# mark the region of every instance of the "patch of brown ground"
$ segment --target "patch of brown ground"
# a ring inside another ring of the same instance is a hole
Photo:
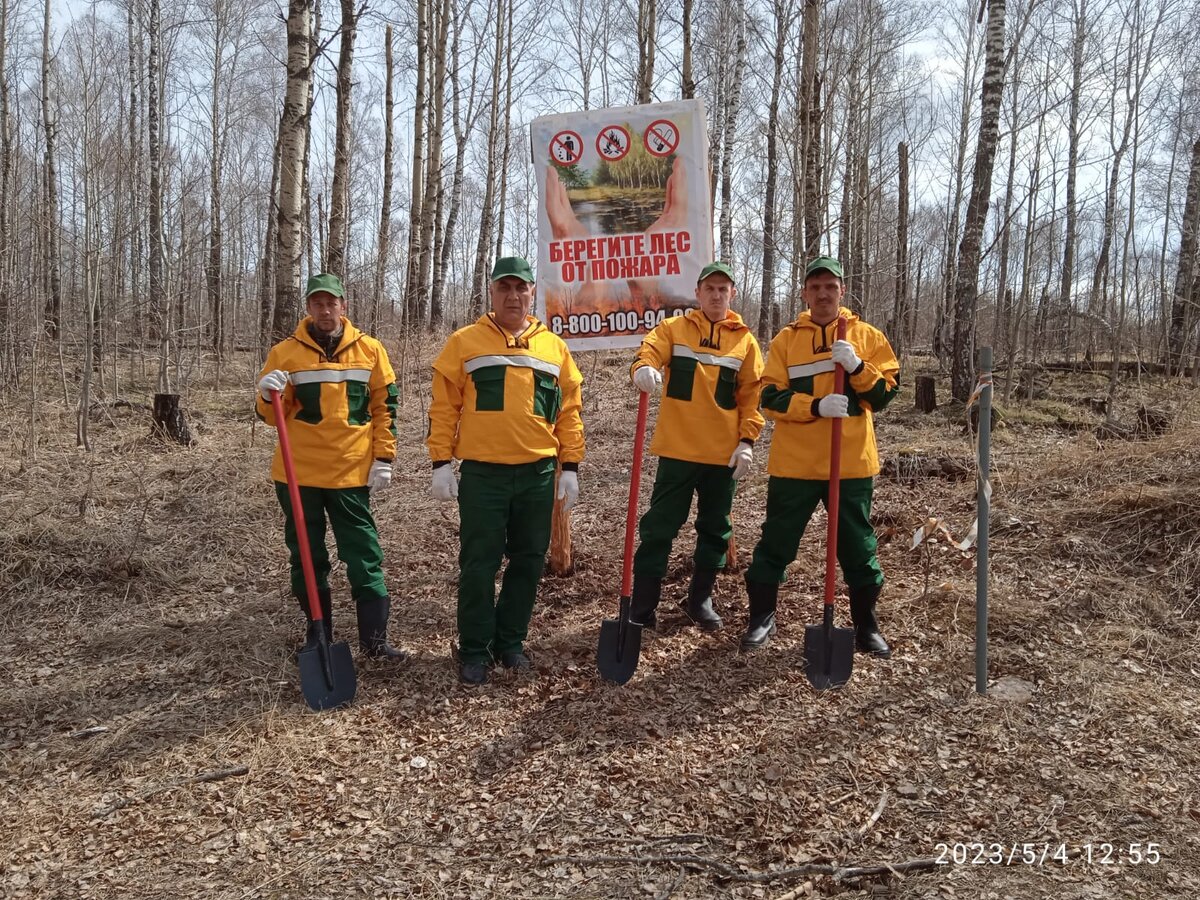
[[[1146,897],[1196,896],[1200,754],[1194,652],[1200,522],[1194,449],[1200,429],[1189,417],[1156,442],[1099,445],[1089,434],[1011,420],[995,434],[989,675],[1029,682],[1032,699],[1009,701],[974,694],[974,558],[938,542],[926,557],[909,549],[912,532],[930,514],[944,519],[959,538],[974,517],[974,485],[950,479],[879,480],[875,505],[887,586],[880,619],[896,653],[888,663],[860,658],[845,690],[815,695],[800,668],[804,625],[819,620],[824,523],[814,520],[781,600],[779,636],[754,658],[736,652],[746,610],[738,575],[722,576],[716,599],[728,627],[713,636],[686,627],[671,603],[686,591],[691,540],[686,531],[675,549],[658,636],[645,643],[637,676],[623,688],[598,682],[593,667],[599,620],[615,613],[634,405],[622,354],[583,357],[589,450],[574,527],[576,574],[543,581],[530,635],[537,676],[525,680],[497,672],[484,689],[461,688],[447,654],[453,638],[457,511],[429,498],[419,360],[413,360],[395,481],[376,506],[394,598],[393,637],[416,655],[398,668],[359,659],[359,698],[350,710],[314,716],[303,707],[290,654],[301,629],[287,586],[280,517],[266,474],[274,434],[251,421],[249,389],[195,395],[188,404],[201,444],[186,451],[153,444],[137,411],[93,421],[94,453],[74,451],[69,413],[50,404],[37,459],[22,450],[27,406],[0,409],[2,463],[0,790],[9,830],[0,850],[0,894],[45,897],[500,897]],[[1033,844],[1035,864],[948,864],[886,880],[780,876],[804,864],[870,865],[936,858],[939,844]],[[883,452],[970,455],[959,415],[919,416],[904,394],[880,419]],[[766,491],[765,440],[734,511],[742,565],[751,554]],[[1158,865],[1120,862],[1040,860],[1041,847],[1152,844],[1158,844]],[[344,588],[334,594],[337,630],[353,637],[353,614]],[[249,774],[196,784],[181,779],[243,765]]]

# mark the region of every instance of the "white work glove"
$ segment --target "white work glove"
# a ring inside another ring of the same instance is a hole
[[[570,510],[577,500],[579,495],[579,486],[577,472],[564,470],[559,475],[556,496],[556,500],[563,500],[562,507],[563,511]]]
[[[821,398],[818,404],[818,413],[820,417],[835,418],[844,418],[848,417],[848,396],[841,394],[830,394]]]
[[[744,442],[740,442],[731,456],[728,465],[734,470],[732,476],[734,480],[740,479],[749,471],[753,458],[752,446]]]
[[[371,466],[368,479],[368,486],[371,491],[384,490],[390,486],[390,482],[392,478],[392,463],[378,460],[374,460]]]
[[[842,366],[847,373],[852,374],[858,369],[862,362],[851,343],[845,340],[836,340],[832,346],[832,361]]]
[[[649,365],[638,367],[633,373],[632,380],[638,390],[650,394],[654,394],[660,391],[662,384],[662,375],[659,370]]]
[[[270,391],[274,390],[282,392],[288,383],[289,377],[289,372],[277,369],[267,373],[258,381],[258,387],[260,394],[267,403],[272,403],[271,398]]]
[[[456,499],[458,495],[458,483],[454,473],[452,464],[446,464],[433,470],[431,490],[434,497],[440,501],[446,502]]]

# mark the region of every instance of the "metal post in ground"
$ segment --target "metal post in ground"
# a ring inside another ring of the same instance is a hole
[[[988,547],[990,497],[990,432],[993,390],[992,385],[992,347],[979,348],[978,450],[977,521],[976,648],[976,689],[979,695],[987,693]]]

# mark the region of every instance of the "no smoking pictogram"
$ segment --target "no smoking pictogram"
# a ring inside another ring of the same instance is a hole
[[[676,125],[669,120],[662,119],[652,122],[646,129],[643,137],[644,145],[649,153],[660,158],[664,158],[672,154],[679,146],[680,132]]]
[[[615,162],[625,157],[629,151],[631,143],[631,138],[628,130],[619,125],[610,125],[602,129],[596,137],[596,148],[601,158],[609,162]]]
[[[580,160],[583,150],[583,144],[581,136],[575,131],[565,130],[554,135],[549,144],[550,155],[553,161],[560,166],[567,166],[572,165]]]

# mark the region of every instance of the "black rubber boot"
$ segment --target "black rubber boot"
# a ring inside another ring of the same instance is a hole
[[[891,655],[890,648],[879,631],[876,616],[876,602],[881,591],[881,586],[874,585],[863,588],[851,588],[849,592],[852,620],[856,630],[856,649],[860,652],[868,653],[874,657],[886,659]]]
[[[459,674],[460,680],[463,684],[474,686],[481,685],[487,682],[488,678],[488,668],[486,664],[477,662],[467,662],[460,664]]]
[[[332,642],[333,638],[332,607],[331,589],[327,587],[318,589],[318,598],[322,614],[322,620],[326,633],[327,641]],[[307,596],[297,598],[298,602],[307,622],[306,629],[305,642],[302,649],[316,646],[318,641],[316,630],[317,626],[311,617],[311,613]]]
[[[686,613],[693,623],[706,632],[714,632],[722,627],[722,620],[713,609],[711,593],[717,579],[717,569],[696,568],[692,577],[687,598],[682,605],[685,607]]]
[[[357,615],[361,650],[369,656],[399,661],[406,659],[409,654],[388,644],[386,633],[390,607],[390,599],[386,596],[363,599],[357,602]]]
[[[635,575],[633,579],[632,593],[630,609],[630,622],[648,629],[656,629],[656,609],[660,600],[662,579],[657,577],[640,575]]]
[[[747,652],[756,650],[766,645],[776,630],[775,614],[779,587],[778,583],[766,583],[747,580],[746,585],[749,601],[749,609],[750,615],[747,629],[741,640],[741,650]]]

